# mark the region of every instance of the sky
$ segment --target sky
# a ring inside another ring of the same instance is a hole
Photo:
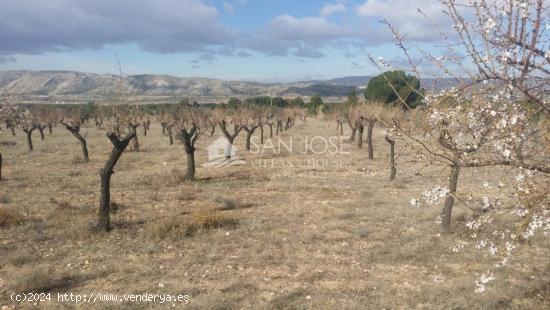
[[[412,43],[424,45],[435,44],[441,37],[437,28],[450,28],[437,0],[235,0],[0,0],[0,70],[69,70],[98,73],[117,73],[117,58],[126,74],[159,74],[268,82],[283,82],[376,74],[379,70],[368,60],[368,54],[397,62],[403,62],[403,54],[392,41],[392,34],[379,20],[387,20]],[[416,10],[420,6],[430,22]]]

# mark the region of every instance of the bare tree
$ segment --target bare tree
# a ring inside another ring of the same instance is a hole
[[[251,138],[254,133],[262,124],[262,110],[259,108],[253,107],[249,107],[241,110],[240,112],[242,120],[241,123],[241,128],[245,130],[246,134],[246,142],[245,147],[246,151],[250,151],[251,147]]]
[[[136,135],[135,129],[137,128],[138,121],[141,115],[141,111],[133,99],[126,94],[121,77],[118,87],[118,93],[111,98],[108,98],[104,104],[99,105],[99,113],[106,122],[107,131],[106,135],[113,147],[109,156],[104,166],[99,172],[100,178],[100,196],[99,209],[98,228],[108,232],[111,228],[110,222],[111,202],[110,196],[111,178],[114,173],[114,169],[118,161],[130,142]],[[120,74],[122,77],[122,71],[120,68]]]
[[[78,140],[81,145],[82,156],[84,161],[87,162],[89,161],[89,156],[86,139],[82,135],[80,131],[81,127],[81,121],[79,113],[75,112],[64,111],[60,113],[62,113],[61,120],[58,122],[61,124]]]
[[[25,132],[26,136],[27,143],[28,149],[29,151],[33,151],[34,147],[33,148],[32,135],[33,131],[39,128],[39,122],[37,117],[32,110],[27,110],[22,114],[22,118],[20,122],[21,129]]]
[[[196,171],[195,158],[195,150],[196,152],[195,144],[209,124],[208,122],[206,113],[200,108],[194,108],[190,106],[184,106],[176,109],[174,116],[175,121],[174,126],[178,138],[182,141],[187,157],[187,169],[185,177],[186,180],[194,180]]]
[[[242,116],[240,115],[240,111],[227,111],[222,118],[218,122],[220,128],[228,143],[225,152],[225,158],[230,160],[233,144],[235,139],[239,134],[243,128],[242,125]]]

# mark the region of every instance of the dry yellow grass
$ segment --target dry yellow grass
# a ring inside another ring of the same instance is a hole
[[[98,209],[99,170],[108,156],[110,145],[103,132],[87,127],[82,129],[90,148],[90,163],[83,163],[76,158],[81,150],[75,139],[59,126],[44,142],[35,137],[35,152],[27,153],[23,134],[0,137],[18,144],[3,150],[5,180],[0,183],[1,193],[10,193],[7,203],[0,203],[0,210],[15,210],[30,220],[0,228],[0,305],[11,305],[9,291],[32,289],[55,292],[166,293],[190,294],[189,309],[217,308],[408,309],[412,308],[437,309],[547,309],[550,305],[550,246],[547,238],[539,238],[518,250],[507,267],[500,270],[483,295],[474,293],[476,278],[494,263],[492,258],[469,248],[456,254],[450,250],[457,242],[469,238],[464,223],[474,215],[458,203],[455,209],[452,234],[440,234],[435,221],[440,209],[410,209],[409,199],[445,180],[447,172],[435,167],[405,164],[398,165],[397,180],[388,183],[387,149],[381,133],[376,129],[374,142],[375,160],[368,161],[366,151],[352,146],[351,168],[290,167],[280,168],[247,166],[216,168],[200,168],[207,159],[206,146],[220,134],[200,140],[197,147],[197,181],[187,182],[181,179],[186,163],[183,146],[177,143],[170,147],[157,124],[146,137],[140,136],[141,152],[126,152],[115,169],[112,185],[112,200],[119,206],[112,216],[113,231],[109,234],[93,232],[90,228]],[[473,169],[462,173],[459,189],[477,189],[482,182],[507,182],[510,173],[503,169]],[[293,137],[297,146],[305,135],[336,135],[334,123],[311,119],[307,124],[297,121],[295,127],[283,133],[283,137]],[[311,156],[292,154],[244,155],[244,138],[242,134],[237,140],[237,148],[249,163],[259,158],[270,160],[303,160]],[[114,306],[130,309],[155,307],[160,305],[124,303]],[[84,308],[105,308],[114,305],[82,304]],[[58,309],[59,303],[41,304],[41,308]]]

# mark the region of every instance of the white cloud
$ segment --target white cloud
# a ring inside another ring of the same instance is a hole
[[[199,51],[210,45],[230,44],[234,38],[234,31],[220,22],[218,9],[199,0],[96,0],[92,1],[76,0],[58,0],[54,1],[32,0],[23,1],[3,1],[0,13],[0,55],[29,54],[85,49],[97,49],[109,44],[124,44],[133,43],[148,51],[160,53],[190,52]]]
[[[327,40],[340,38],[352,35],[352,30],[348,27],[327,21],[327,20],[321,17],[309,17],[297,18],[286,14],[277,17],[269,23],[269,28],[275,38],[287,40]]]
[[[368,18],[385,19],[393,25],[400,34],[406,34],[409,39],[420,40],[426,40],[428,41],[441,39],[440,31],[448,31],[450,28],[450,21],[448,17],[442,13],[444,6],[438,1],[430,1],[430,4],[425,1],[395,0],[368,0],[357,7],[357,15]],[[417,9],[421,9],[428,19],[422,14]]]
[[[323,17],[328,17],[334,14],[338,13],[342,13],[347,11],[347,9],[346,5],[340,2],[338,3],[327,3],[320,11],[320,16]]]
[[[235,12],[235,10],[232,4],[226,1],[222,1],[222,5],[224,9],[225,12],[229,14],[234,14]]]

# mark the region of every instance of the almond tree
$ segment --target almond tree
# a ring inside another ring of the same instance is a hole
[[[220,114],[216,111],[210,111],[208,114],[207,121],[207,125],[208,125],[210,129],[210,133],[208,134],[211,136],[213,136],[220,120]]]
[[[147,137],[148,131],[150,129],[151,121],[149,116],[148,115],[144,115],[143,119],[141,121],[141,125],[143,129],[143,135]]]
[[[132,128],[129,129],[134,132],[134,136],[132,140],[133,144],[132,145],[132,151],[137,152],[141,151],[140,150],[139,141],[137,133],[137,128],[141,125],[143,125],[143,121],[144,115],[143,111],[141,107],[137,105],[135,105],[133,111],[133,115],[132,113],[131,118],[128,123],[128,126]]]
[[[33,110],[29,109],[26,110],[26,111],[22,113],[22,115],[21,119],[19,123],[22,130],[26,135],[27,144],[28,148],[29,151],[33,151],[33,147],[32,136],[33,131],[39,128],[40,124],[38,118],[36,114]]]
[[[195,163],[195,152],[196,150],[195,145],[197,141],[204,132],[204,131],[208,126],[207,114],[200,108],[196,108],[186,105],[187,106],[177,108],[173,117],[175,118],[174,126],[177,137],[182,141],[187,157],[187,169],[185,177],[186,180],[194,180],[196,168]]]
[[[275,117],[273,109],[269,109],[268,112],[266,116],[265,123],[269,128],[269,137],[270,139],[273,138],[273,127],[275,124]]]
[[[502,258],[477,280],[475,292],[482,293],[488,281],[495,280],[491,271],[506,265],[513,250],[518,248],[537,233],[550,231],[550,197],[547,192],[550,185],[550,138],[548,91],[550,84],[550,55],[547,50],[548,37],[542,34],[548,27],[542,27],[550,10],[542,0],[471,1],[466,4],[455,0],[439,0],[446,8],[444,12],[453,21],[454,37],[443,31],[444,44],[438,43],[440,47],[429,51],[416,44],[406,44],[405,36],[396,31],[390,22],[385,21],[410,65],[405,70],[418,76],[445,77],[454,80],[457,86],[437,93],[418,94],[427,106],[420,114],[422,120],[420,136],[406,129],[412,121],[395,122],[396,128],[408,142],[408,146],[431,163],[440,162],[450,169],[447,186],[425,191],[423,200],[427,205],[444,200],[440,222],[444,230],[449,230],[454,202],[457,198],[479,215],[466,224],[476,242],[476,248]],[[509,173],[516,174],[515,183],[507,184],[500,181],[497,188],[510,188],[512,193],[502,190],[484,195],[479,192],[491,186],[487,181],[474,193],[464,194],[457,191],[461,171],[472,167],[510,167]],[[511,213],[519,219],[510,226],[503,227],[498,217]],[[378,63],[381,68],[394,68],[382,58]],[[421,55],[422,61],[431,61],[433,66],[422,65],[415,55]],[[407,110],[406,98],[399,97],[399,101]],[[419,200],[411,199],[411,205],[420,206]],[[442,48],[441,56],[433,55]],[[456,246],[452,251],[460,251]]]
[[[106,121],[107,136],[113,147],[109,156],[104,166],[100,171],[100,198],[98,227],[108,232],[111,228],[110,221],[110,184],[111,178],[114,173],[114,168],[130,142],[136,135],[135,130],[137,127],[138,120],[141,112],[133,100],[125,95],[124,91],[121,86],[119,93],[105,103],[99,106],[100,114],[110,116],[102,118]]]
[[[225,153],[225,158],[230,160],[233,144],[235,139],[239,134],[243,128],[242,125],[242,117],[239,110],[226,109],[224,114],[220,115],[220,119],[218,123],[221,130],[228,142],[227,147]]]
[[[89,156],[86,139],[81,135],[80,130],[82,124],[79,111],[61,111],[61,120],[58,122],[62,125],[78,140],[81,145],[82,156],[84,161],[87,162],[89,161]]]
[[[285,120],[285,115],[284,111],[280,109],[276,109],[273,114],[274,115],[274,119],[276,126],[276,135],[278,135],[283,131],[284,127],[283,128],[283,123]]]
[[[367,145],[368,159],[372,160],[374,158],[373,153],[373,147],[372,140],[373,130],[376,123],[383,109],[379,103],[369,102],[369,103],[362,105],[360,109],[361,115],[361,119],[367,123]]]
[[[247,134],[246,135],[246,151],[250,151],[251,145],[251,138],[254,133],[262,124],[262,112],[261,108],[251,107],[240,110],[240,115],[242,120],[241,124],[241,128],[245,130]]]
[[[399,134],[395,129],[395,127],[391,124],[398,123],[404,123],[404,117],[403,110],[399,108],[394,108],[390,107],[385,109],[380,114],[378,119],[386,128],[384,131],[384,137],[385,141],[389,144],[390,148],[390,175],[389,180],[392,181],[394,180],[397,172],[395,160],[396,156],[395,150],[396,138]]]
[[[413,73],[419,78],[426,74],[437,77],[436,72],[426,73],[412,55],[417,52],[432,61],[435,68],[456,81],[458,87],[427,95],[417,92],[427,104],[422,116],[424,133],[421,137],[402,129],[403,136],[408,138],[411,146],[433,160],[444,162],[450,168],[449,183],[445,191],[441,227],[448,230],[461,169],[475,167],[498,166],[510,166],[546,174],[550,173],[550,168],[538,151],[549,134],[547,122],[540,124],[532,121],[541,117],[547,120],[549,113],[544,92],[550,85],[549,73],[550,57],[542,52],[547,41],[542,38],[541,23],[547,11],[542,0],[521,1],[486,1],[472,2],[471,6],[464,7],[453,0],[441,0],[454,24],[459,47],[446,36],[445,55],[437,57],[415,45],[407,45],[402,35],[393,28],[390,22],[386,23],[410,65],[406,70]],[[392,68],[390,64],[382,60],[378,64],[385,68]],[[406,100],[398,95],[401,104],[406,107]],[[473,66],[478,70],[473,74],[468,68]],[[460,56],[462,50],[466,50],[466,56]],[[399,130],[407,126],[396,124]]]
[[[18,106],[18,102],[17,98],[12,95],[10,95],[5,90],[2,97],[2,101],[0,101],[0,122],[4,121],[7,125],[8,121],[14,126],[17,124],[20,118],[21,114],[20,110]],[[2,176],[3,160],[1,150],[0,151],[0,181],[2,180]],[[11,129],[13,134],[13,126]],[[9,127],[5,128],[8,129]],[[1,127],[0,130],[1,133]]]
[[[174,111],[169,112],[163,111],[158,116],[159,122],[161,123],[162,131],[163,134],[167,133],[168,135],[169,141],[169,145],[173,145],[174,141],[173,134],[173,130],[172,130],[175,123],[174,115]]]

